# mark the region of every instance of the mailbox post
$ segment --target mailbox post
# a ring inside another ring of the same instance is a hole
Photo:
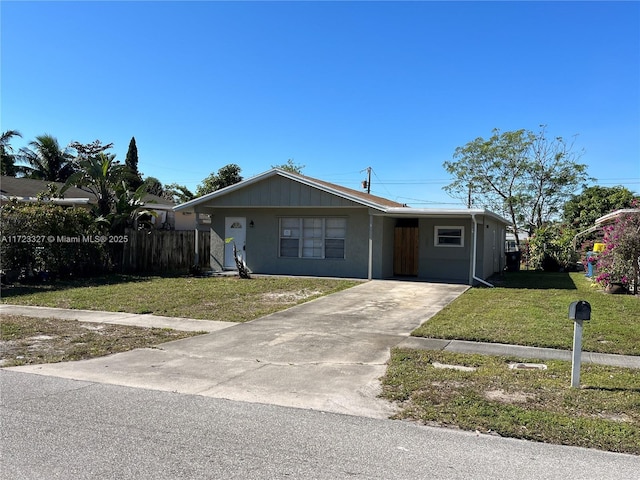
[[[574,335],[573,342],[572,367],[571,386],[578,389],[580,382],[580,376],[582,341],[583,321],[590,321],[591,307],[588,302],[582,300],[571,303],[569,307],[569,319],[574,320]]]

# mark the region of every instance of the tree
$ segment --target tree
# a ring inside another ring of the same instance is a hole
[[[171,183],[164,187],[164,197],[172,201],[176,204],[184,203],[191,200],[195,198],[195,196],[186,186],[175,183]]]
[[[272,168],[276,168],[287,171],[292,173],[301,174],[302,174],[302,171],[305,167],[305,165],[301,165],[297,164],[294,163],[293,159],[288,159],[286,164],[276,165],[272,165]]]
[[[103,145],[100,140],[97,139],[92,142],[87,144],[83,144],[79,142],[75,141],[70,143],[69,147],[76,150],[77,154],[76,161],[89,158],[105,152],[113,147],[113,143],[110,143]]]
[[[511,221],[517,245],[519,242],[518,230],[523,221],[524,199],[526,188],[527,155],[533,140],[530,133],[523,130],[502,133],[494,128],[492,136],[488,141],[480,137],[455,150],[454,161],[446,161],[443,166],[455,178],[452,183],[444,187],[445,191],[457,198],[467,198],[467,205],[470,209],[476,202],[498,212],[507,214]]]
[[[124,166],[115,160],[115,155],[102,152],[82,159],[78,162],[79,170],[68,179],[63,190],[62,194],[71,186],[85,187],[97,197],[97,205],[96,216],[106,219],[112,211],[115,200],[115,188],[124,181],[126,171]]]
[[[145,178],[144,182],[142,183],[145,187],[147,193],[161,197],[163,197],[165,193],[164,188],[160,180],[154,177],[149,176]]]
[[[594,185],[585,189],[580,194],[574,195],[564,204],[563,213],[563,221],[573,226],[579,230],[584,230],[594,225],[595,220],[613,211],[620,209],[629,208],[634,200],[634,194],[629,190],[622,186],[607,187]]]
[[[138,152],[135,137],[132,137],[130,141],[128,149],[125,160],[125,164],[129,170],[126,181],[129,188],[133,191],[137,190],[137,188],[141,186],[143,182],[140,172],[138,170]]]
[[[67,149],[61,149],[56,138],[48,134],[44,134],[36,137],[27,147],[20,149],[19,160],[25,164],[17,167],[19,173],[22,173],[25,177],[58,182],[64,182],[75,172],[75,166],[72,156]]]
[[[586,176],[587,165],[576,163],[583,153],[574,151],[575,140],[569,143],[561,137],[550,139],[546,137],[546,126],[543,125],[537,135],[532,139],[530,164],[527,170],[529,178],[530,188],[526,197],[529,215],[527,221],[530,234],[536,229],[541,227],[551,219],[559,217],[562,213],[563,206],[567,198],[589,179]]]
[[[10,142],[13,137],[22,137],[21,133],[16,130],[9,130],[2,133],[0,137],[0,174],[2,175],[15,177],[18,172],[18,170],[15,165],[16,156]]]
[[[97,220],[107,225],[111,233],[122,233],[125,227],[135,225],[137,218],[150,215],[150,211],[142,210],[144,204],[143,199],[146,193],[146,185],[142,185],[132,192],[126,184],[128,168],[115,160],[115,155],[102,152],[96,155],[85,158],[79,161],[79,171],[70,177],[63,188],[62,193],[71,186],[78,186],[85,187],[97,197],[97,205],[94,211]]]
[[[453,161],[444,162],[445,169],[454,177],[454,181],[443,188],[453,197],[465,199],[468,208],[479,205],[502,214],[510,219],[516,240],[519,245],[519,230],[526,230],[530,233],[559,216],[562,204],[569,194],[574,192],[585,179],[586,166],[576,162],[581,153],[573,151],[574,145],[557,136],[552,140],[547,138],[544,125],[537,134],[523,129],[504,133],[495,128],[491,137],[487,140],[480,137],[455,150]]]
[[[218,170],[217,175],[216,173],[212,173],[201,182],[196,188],[196,196],[202,196],[234,184],[239,183],[243,179],[240,173],[241,170],[239,166],[235,164],[228,164]]]

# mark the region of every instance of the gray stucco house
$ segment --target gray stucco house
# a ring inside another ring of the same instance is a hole
[[[411,208],[393,201],[280,169],[272,169],[249,179],[174,207],[175,212],[192,212],[197,220],[196,231],[210,230],[210,266],[215,271],[236,269],[233,257],[233,243],[224,241],[232,238],[250,271],[259,274],[309,275],[372,279],[403,277],[431,281],[471,284],[482,283],[494,273],[502,271],[505,265],[505,235],[508,222],[503,218],[485,209],[423,209]]]

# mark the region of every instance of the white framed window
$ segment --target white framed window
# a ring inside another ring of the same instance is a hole
[[[438,247],[464,247],[464,226],[434,226],[434,245]]]
[[[319,218],[304,217],[300,218],[284,217],[280,219],[279,230],[280,234],[279,249],[279,256],[289,258],[345,259],[346,219],[337,217]]]

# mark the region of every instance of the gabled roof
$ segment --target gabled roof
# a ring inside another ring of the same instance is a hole
[[[187,210],[193,207],[244,188],[261,181],[274,176],[280,176],[342,198],[352,201],[361,205],[383,211],[388,208],[393,207],[399,208],[407,206],[394,201],[341,186],[303,175],[276,168],[270,170],[235,184],[210,193],[174,207],[175,210]]]
[[[475,218],[476,215],[488,216],[506,225],[511,222],[490,211],[483,209],[424,209],[412,208],[400,203],[384,198],[303,175],[275,168],[268,171],[219,190],[197,198],[174,207],[175,211],[189,210],[196,206],[244,188],[271,177],[280,176],[325,192],[354,202],[377,211],[376,215],[399,217],[458,217]]]
[[[59,193],[62,189],[65,183],[18,177],[2,176],[0,179],[0,191],[2,201],[7,201],[12,199],[16,199],[20,202],[32,202],[37,201],[39,195],[48,190],[49,185],[53,185]],[[49,199],[53,203],[75,205],[92,203],[96,203],[97,199],[91,192],[75,187],[70,187],[65,193],[63,198]]]
[[[64,186],[65,183],[20,177],[0,176],[0,192],[2,201],[8,201],[12,199],[16,199],[20,202],[34,202],[38,200],[38,195],[47,191],[50,184],[56,187],[59,193]],[[52,198],[48,201],[55,204],[70,205],[80,205],[93,204],[97,203],[97,198],[93,193],[86,189],[75,187],[71,187],[64,192],[63,198]],[[173,206],[173,202],[157,195],[147,194],[144,198],[144,202],[159,207],[158,209],[164,209],[160,206],[170,207]]]

